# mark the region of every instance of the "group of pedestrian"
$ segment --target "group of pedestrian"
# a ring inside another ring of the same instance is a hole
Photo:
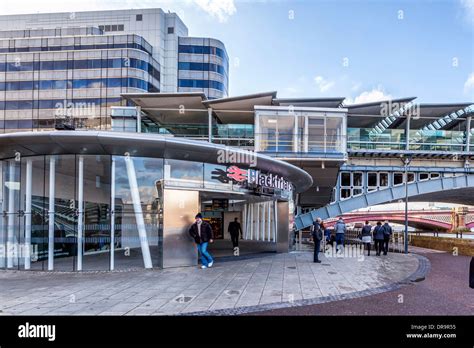
[[[321,242],[324,237],[327,243],[333,245],[334,241],[332,238],[331,231],[329,228],[324,225],[321,218],[317,218],[314,222],[311,231],[311,235],[313,240],[315,244],[314,253],[314,263],[320,263],[319,256],[321,246]],[[341,217],[336,223],[334,227],[335,235],[336,249],[340,251],[340,248],[344,246],[345,235],[346,229],[346,225]]]
[[[374,241],[376,256],[387,255],[389,248],[390,239],[393,232],[388,220],[383,224],[379,220],[374,228],[367,220],[361,231],[360,237],[368,252],[368,257],[370,254],[372,241]],[[313,223],[311,230],[311,235],[314,242],[314,257],[313,261],[316,263],[320,263],[319,256],[321,245],[321,241],[325,238],[327,243],[333,245],[334,240],[332,238],[331,231],[327,228],[325,226],[321,218],[317,218]],[[334,226],[336,249],[338,251],[345,246],[345,235],[347,228],[341,216]]]
[[[383,255],[387,255],[389,248],[389,244],[391,236],[393,232],[391,226],[387,220],[383,225],[381,221],[377,222],[374,228],[367,220],[362,228],[361,235],[362,243],[365,245],[368,252],[368,256],[370,256],[371,246],[373,237],[375,250],[376,252],[376,256],[380,256],[383,252]]]

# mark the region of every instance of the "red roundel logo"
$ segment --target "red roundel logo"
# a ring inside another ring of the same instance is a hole
[[[245,170],[241,169],[236,166],[232,166],[227,169],[227,176],[237,182],[243,182],[247,180],[247,170]]]

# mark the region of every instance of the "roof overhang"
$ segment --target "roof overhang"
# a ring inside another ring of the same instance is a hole
[[[23,157],[45,155],[71,155],[75,154],[90,155],[113,155],[122,156],[127,152],[133,157],[141,157],[160,158],[193,161],[216,164],[223,164],[219,160],[223,151],[231,150],[238,154],[249,155],[242,150],[202,141],[194,141],[186,139],[139,133],[126,133],[99,131],[53,131],[49,132],[27,132],[0,134],[0,160],[15,158],[17,152]],[[255,168],[282,176],[294,184],[297,193],[305,191],[312,185],[312,178],[307,172],[293,165],[262,154],[255,153],[257,166]]]
[[[141,108],[141,110],[147,114],[150,119],[160,124],[173,124],[177,122],[184,124],[196,124],[207,123],[208,116],[207,109],[202,102],[207,101],[205,94],[201,92],[191,92],[189,93],[132,93],[122,94],[123,97]]]
[[[410,102],[416,99],[416,97],[409,97],[407,98],[393,99],[374,102],[368,103],[347,105],[343,106],[348,109],[348,127],[359,128],[370,128],[374,126],[379,122],[385,117],[389,116],[386,109],[388,104],[389,105],[401,107]]]

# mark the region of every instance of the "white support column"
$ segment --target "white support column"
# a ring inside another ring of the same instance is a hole
[[[271,241],[271,216],[272,206],[272,202],[267,202],[268,209],[267,214],[267,240],[270,241]]]
[[[9,164],[9,175],[8,179],[9,183],[8,188],[8,206],[7,229],[8,232],[7,237],[7,253],[6,251],[7,259],[7,268],[11,268],[14,266],[15,242],[14,244],[15,236],[15,201],[15,189],[14,184],[15,166],[15,162],[11,161]]]
[[[409,115],[407,115],[406,119],[405,136],[406,137],[405,144],[405,150],[409,150],[410,145],[409,140],[410,142],[410,130],[411,116]]]
[[[208,108],[208,140],[211,144],[212,142],[212,112],[213,114],[212,108]]]
[[[253,240],[253,235],[254,225],[253,221],[254,215],[254,205],[252,204],[248,204],[249,216],[249,227],[250,225],[249,232],[249,240]]]
[[[77,227],[78,225],[77,240],[77,270],[82,272],[83,264],[83,244],[84,222],[84,157],[80,154],[78,161],[78,222]]]
[[[256,240],[260,240],[260,205],[259,203],[255,203],[256,215],[255,224],[256,232],[255,230]]]
[[[299,149],[298,134],[298,117],[295,112],[294,114],[293,112],[294,121],[293,140],[293,152],[297,153]]]
[[[55,214],[54,210],[55,206],[55,166],[56,158],[53,156],[50,157],[49,176],[49,198],[48,221],[49,219],[48,228],[48,270],[54,270],[54,243],[55,221]]]
[[[6,249],[6,244],[7,230],[5,227],[7,226],[6,215],[4,214],[5,210],[5,197],[6,193],[5,178],[4,169],[6,166],[6,161],[0,161],[0,176],[1,190],[0,207],[0,211],[2,214],[0,226],[0,242],[2,247]],[[0,267],[3,268],[6,266],[6,254],[4,251],[3,255],[0,255]]]
[[[141,133],[141,107],[139,106],[136,107],[137,113],[137,133]]]
[[[152,268],[152,263],[148,240],[145,225],[138,187],[137,179],[133,161],[133,159],[126,155],[125,159],[126,167],[133,204],[137,227],[140,240],[141,247],[144,264],[145,269]]]
[[[260,124],[259,119],[260,121],[260,116],[259,112],[255,112],[254,134],[254,149],[256,152],[261,151],[261,139],[260,128]]]
[[[276,244],[277,240],[278,220],[278,202],[276,201],[274,201],[274,210],[273,219],[274,219],[273,223],[274,227],[273,232],[273,240]]]
[[[115,242],[115,159],[116,158],[112,157],[111,164],[111,181],[110,216],[110,231],[111,235],[110,242],[110,270],[114,270],[114,264]]]
[[[25,224],[24,257],[24,263],[25,270],[29,270],[31,267],[31,258],[32,248],[31,244],[32,216],[32,160],[27,158],[26,165],[26,174],[25,207]]]
[[[309,116],[304,116],[304,135],[303,133],[304,141],[304,147],[303,152],[307,153],[309,150]]]
[[[261,231],[261,235],[262,241],[265,241],[265,233],[266,235],[265,226],[266,209],[266,205],[264,201],[262,204],[261,202],[262,212],[260,224],[262,226],[260,227]]]
[[[470,151],[470,146],[471,124],[472,116],[467,116],[466,121],[466,128],[465,132],[466,136],[465,146],[466,144],[465,151],[468,152]]]

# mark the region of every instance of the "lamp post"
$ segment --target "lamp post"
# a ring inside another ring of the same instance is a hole
[[[404,253],[407,254],[408,252],[408,165],[410,164],[411,160],[407,157],[402,159],[404,163],[404,167],[405,187],[405,214],[404,218],[405,220],[404,241]]]

